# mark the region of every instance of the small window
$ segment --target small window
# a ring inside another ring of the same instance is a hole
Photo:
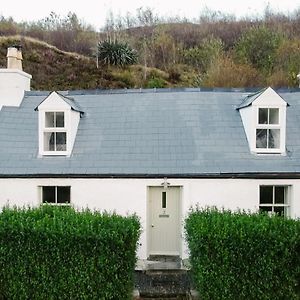
[[[288,186],[275,186],[268,185],[264,186],[260,186],[260,203],[259,207],[260,211],[265,212],[267,212],[271,214],[276,214],[274,213],[284,216],[288,216],[289,209],[288,192]]]
[[[167,194],[164,190],[162,193],[162,208],[165,209],[166,209],[167,205]]]
[[[280,139],[281,131],[279,121],[279,108],[258,108],[258,124],[256,128],[256,149],[269,149],[273,150],[280,149]]]
[[[45,204],[55,204],[59,205],[70,204],[70,186],[43,186],[42,189],[42,203]]]
[[[67,132],[65,128],[65,113],[63,112],[45,112],[45,126],[43,134],[44,147],[44,151],[51,152],[63,152],[67,151]]]
[[[280,147],[280,129],[257,129],[256,132],[256,147],[258,148],[277,149]]]
[[[66,146],[67,142],[66,137],[66,132],[45,132],[44,135],[44,150],[47,151],[66,151]]]
[[[259,108],[259,124],[279,124],[279,109],[277,108]]]
[[[52,128],[57,127],[61,128],[65,127],[64,122],[64,112],[46,112],[45,115],[45,127],[48,128]]]

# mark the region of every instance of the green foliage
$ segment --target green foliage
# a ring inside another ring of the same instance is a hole
[[[276,69],[277,73],[281,71],[285,73],[285,80],[286,80],[285,84],[281,84],[281,86],[298,86],[298,81],[296,77],[300,70],[300,39],[295,39],[291,40],[289,39],[285,39],[277,50],[275,60]]]
[[[153,77],[149,79],[147,84],[147,88],[164,88],[166,85],[165,81],[161,78],[155,77]]]
[[[128,88],[133,88],[135,87],[135,83],[134,81],[135,77],[133,73],[130,69],[121,69],[123,70],[118,69],[117,71],[113,71],[112,74],[116,80],[117,80],[121,83],[119,84],[124,86],[121,87]]]
[[[199,85],[207,87],[250,87],[265,86],[265,80],[263,76],[254,68],[247,64],[237,64],[231,59],[227,57],[221,57],[215,61],[215,63],[211,65],[206,74],[201,79]]]
[[[276,52],[282,40],[282,37],[279,33],[264,26],[259,27],[252,27],[242,35],[240,39],[237,43],[235,47],[236,55],[240,62],[250,64],[254,67],[267,73],[267,74],[271,72],[274,65],[274,61]]]
[[[184,62],[189,65],[196,67],[200,72],[206,72],[207,70],[216,59],[222,54],[223,50],[223,44],[221,40],[216,38],[210,37],[212,38],[204,39],[202,42],[199,46],[183,50],[183,54],[182,52]]]
[[[135,253],[140,231],[139,222],[136,216],[123,217],[113,214],[93,212],[89,211],[77,212],[73,208],[47,207],[36,208],[17,209],[4,208],[0,216],[0,299],[130,299],[133,286],[133,272],[136,260]]]
[[[271,299],[300,299],[300,221],[283,218],[279,216],[270,217],[262,214],[247,214],[243,212],[234,213],[229,211],[219,211],[213,208],[209,209],[201,209],[197,208],[191,211],[186,221],[185,228],[190,251],[191,263],[195,286],[203,299],[245,299],[249,300],[260,299],[264,300]]]
[[[137,62],[137,54],[135,50],[130,47],[127,43],[123,43],[116,40],[114,41],[108,40],[106,40],[98,43],[98,55],[99,61],[105,65],[111,65],[116,66],[123,67],[127,65],[131,65]]]

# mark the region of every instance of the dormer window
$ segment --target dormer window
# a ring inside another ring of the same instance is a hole
[[[56,92],[52,92],[49,96],[44,99],[35,109],[40,113],[38,114],[39,120],[39,156],[53,156],[58,155],[71,156],[72,151],[75,140],[80,119],[83,114],[83,112],[73,99],[62,95]]]
[[[237,108],[239,110],[245,131],[251,153],[256,154],[278,154],[285,155],[286,151],[286,147],[285,143],[286,139],[286,109],[288,105],[282,97],[276,93],[273,89],[269,87],[252,95],[247,96]]]
[[[68,150],[67,149],[67,133],[65,125],[65,112],[45,112],[45,117],[44,140],[44,151],[54,151],[59,152]]]
[[[256,128],[256,149],[280,149],[280,135],[279,112],[279,108],[258,108],[258,124]]]

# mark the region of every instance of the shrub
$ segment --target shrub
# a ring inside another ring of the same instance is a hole
[[[150,78],[147,84],[147,88],[164,88],[166,86],[166,82],[161,78],[156,77],[152,77],[151,80]]]
[[[254,67],[269,74],[272,70],[274,63],[276,52],[279,46],[282,41],[282,35],[279,33],[264,26],[254,27],[251,28],[243,34],[235,46],[236,55],[241,63],[249,63]]]
[[[130,47],[127,43],[124,43],[117,41],[106,40],[106,41],[99,42],[98,47],[98,57],[101,63],[105,65],[110,65],[122,67],[133,64],[137,62],[137,54],[135,50]]]
[[[264,86],[265,80],[261,74],[255,69],[249,65],[245,64],[236,64],[231,58],[227,57],[222,57],[215,61],[215,63],[211,65],[207,72],[207,74],[203,76],[201,82],[197,82],[202,86],[211,87],[258,87]]]
[[[16,209],[4,208],[0,216],[0,299],[130,299],[133,286],[133,272],[136,260],[135,253],[139,232],[139,221],[135,216],[123,217],[113,214],[85,211],[77,212],[71,208],[43,207],[35,209]]]
[[[251,215],[243,212],[235,213],[228,211],[219,211],[215,209],[202,209],[196,208],[190,212],[185,225],[190,254],[194,283],[202,299],[299,299],[300,295],[299,287],[300,273],[300,222],[277,216],[270,217],[266,215],[256,214]]]
[[[201,72],[206,72],[213,62],[219,57],[220,57],[223,51],[223,44],[221,40],[217,38],[211,37],[207,39],[204,39],[200,45],[196,47],[183,50],[183,59],[186,64],[193,66]]]

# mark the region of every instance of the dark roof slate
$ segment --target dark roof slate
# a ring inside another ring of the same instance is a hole
[[[167,90],[159,91],[149,90],[145,91],[133,90],[116,93],[105,91],[82,91],[66,93],[66,97],[71,96],[84,112],[80,122],[72,154],[70,157],[58,156],[50,156],[38,157],[38,111],[34,110],[49,94],[40,92],[27,92],[20,107],[3,107],[0,113],[0,176],[45,176],[136,176],[141,175],[150,176],[198,176],[216,174],[300,173],[300,91],[278,93],[291,105],[287,109],[287,155],[255,155],[250,153],[240,114],[236,109],[247,94],[243,91],[205,91],[188,89],[179,91]]]
[[[265,88],[263,89],[256,92],[257,93],[247,95],[241,103],[237,107],[237,109],[240,109],[251,105],[253,101],[254,101],[267,89]]]

